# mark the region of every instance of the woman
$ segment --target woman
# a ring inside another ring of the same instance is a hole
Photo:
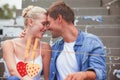
[[[32,53],[33,49],[32,45],[33,47],[34,45],[36,37],[37,38],[42,38],[43,35],[46,30],[46,27],[47,23],[46,25],[47,20],[46,13],[47,11],[44,9],[40,7],[34,6],[29,6],[23,10],[22,15],[23,16],[25,21],[24,20],[24,24],[26,29],[26,34],[24,38],[17,38],[9,40],[7,40],[3,43],[2,47],[3,51],[3,57],[6,63],[10,77],[8,77],[8,80],[36,80],[40,80],[40,75],[43,68],[44,78],[44,80],[48,80],[49,72],[49,66],[51,54],[51,49],[48,43],[42,42],[39,40],[38,43],[39,44],[35,52],[36,54],[34,61],[34,64],[39,64],[40,66],[40,70],[36,76],[32,78],[26,74],[25,76],[21,76],[19,72],[16,67],[17,64],[22,61],[28,63],[33,60],[31,59],[33,58],[27,57],[26,59],[25,54],[27,40],[30,36],[31,42],[31,47],[29,51],[31,51],[28,53]]]

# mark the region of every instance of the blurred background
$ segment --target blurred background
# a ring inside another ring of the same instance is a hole
[[[87,33],[92,33],[100,37],[105,46],[103,47],[106,49],[107,67],[107,80],[120,80],[120,0],[63,0],[64,2],[72,8],[75,14],[75,25],[77,28],[82,30],[86,32]],[[1,49],[1,45],[4,40],[11,39],[17,37],[19,37],[20,33],[22,32],[24,28],[23,19],[21,16],[22,10],[29,5],[33,5],[40,6],[47,9],[51,4],[53,2],[58,0],[0,0],[0,80],[6,80],[7,76],[7,74],[5,71],[5,67],[3,57],[2,59],[3,54]],[[58,39],[52,39],[50,32],[46,32],[41,40],[47,42],[51,45]],[[40,79],[42,80],[42,78]]]

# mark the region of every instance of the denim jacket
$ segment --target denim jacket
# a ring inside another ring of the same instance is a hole
[[[104,47],[102,43],[98,37],[92,34],[83,32],[81,31],[80,30],[74,46],[74,50],[76,54],[75,54],[77,62],[79,67],[79,71],[94,70],[96,74],[96,80],[106,80],[106,63],[105,52]],[[59,53],[63,50],[64,42],[62,38],[61,40],[57,41],[52,47],[52,55],[50,65],[50,71],[49,80],[57,80],[56,76],[57,72],[56,63],[57,57],[61,54]]]

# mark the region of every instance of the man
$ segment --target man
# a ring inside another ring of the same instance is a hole
[[[85,33],[80,30],[80,32],[74,25],[74,14],[70,7],[69,7],[63,2],[57,2],[53,4],[52,4],[48,10],[48,20],[49,24],[47,29],[51,31],[53,39],[54,38],[60,37],[64,38],[60,40],[55,43],[52,47],[52,54],[50,68],[50,73],[49,80],[106,80],[106,69],[105,52],[104,47],[102,43],[98,37],[94,35]]]

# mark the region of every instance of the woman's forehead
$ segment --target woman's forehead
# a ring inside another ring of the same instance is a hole
[[[44,15],[40,15],[36,18],[38,19],[47,21],[45,20],[47,20],[47,16],[43,14]]]

